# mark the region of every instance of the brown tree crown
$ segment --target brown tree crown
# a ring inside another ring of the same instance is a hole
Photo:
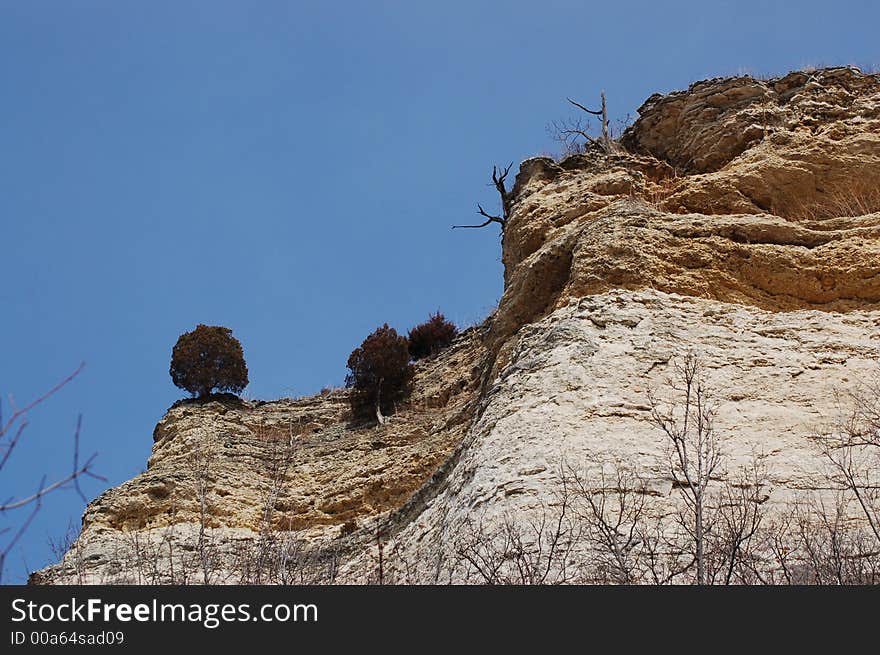
[[[179,337],[173,349],[170,370],[170,374],[174,384],[200,398],[205,397],[216,391],[239,394],[248,385],[248,372],[240,342],[232,335],[232,331],[225,327],[200,324],[191,332],[186,332]]]
[[[405,396],[408,392],[413,373],[410,357],[407,338],[398,334],[395,329],[385,324],[367,337],[359,347],[352,351],[347,363],[350,372],[346,379],[346,386],[355,390],[352,400],[352,404],[356,414],[366,413],[374,408],[378,410],[377,416],[381,416],[381,412],[391,412],[395,401]]]
[[[449,346],[458,334],[458,328],[451,322],[446,320],[443,314],[439,312],[429,316],[429,320],[411,329],[408,334],[409,350],[412,359],[417,360],[430,356]]]

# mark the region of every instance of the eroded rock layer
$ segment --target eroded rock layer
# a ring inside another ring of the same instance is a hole
[[[718,412],[715,425],[725,460],[718,479],[731,478],[758,460],[768,473],[760,491],[768,513],[829,487],[824,472],[828,466],[814,438],[840,419],[839,395],[880,373],[880,311],[839,313],[810,310],[771,312],[747,306],[654,291],[614,290],[569,301],[544,319],[522,328],[512,342],[508,363],[500,369],[484,399],[485,406],[471,432],[469,447],[440,493],[417,520],[406,526],[396,537],[385,575],[396,582],[486,582],[460,556],[462,536],[478,524],[483,538],[497,534],[511,517],[528,532],[535,522],[552,518],[559,502],[560,481],[568,469],[587,475],[615,464],[639,472],[655,510],[673,511],[680,496],[673,487],[683,482],[670,472],[667,440],[651,418],[651,395],[666,398],[666,382],[688,351],[699,353]],[[375,580],[375,551],[356,558],[344,575],[347,581]]]
[[[299,581],[376,581],[377,542],[385,549],[388,582],[475,581],[452,563],[458,538],[476,516],[489,528],[528,522],[557,498],[561,461],[575,465],[626,460],[649,482],[652,505],[674,507],[680,485],[663,462],[663,440],[650,420],[649,392],[663,383],[685,352],[700,353],[719,402],[718,427],[730,472],[758,452],[767,470],[767,507],[779,506],[800,492],[827,488],[824,462],[813,437],[839,413],[837,398],[877,372],[880,355],[880,79],[851,68],[833,68],[760,81],[749,77],[706,80],[680,92],[650,97],[612,153],[596,149],[558,161],[540,157],[522,162],[511,196],[503,243],[505,288],[497,310],[481,327],[465,332],[453,348],[420,365],[413,398],[383,428],[350,425],[344,390],[309,399],[253,403],[180,404],[156,426],[154,450],[146,473],[109,491],[88,506],[81,535],[61,564],[34,575],[34,582],[181,581],[173,553],[189,552],[191,570],[206,566],[197,546],[202,511],[193,474],[194,451],[207,448],[213,458],[205,523],[216,555],[212,581],[298,581],[286,577],[254,578],[252,553],[268,534],[285,536],[291,550],[321,554],[320,574],[300,572]],[[276,472],[280,444],[294,445],[280,488]],[[143,577],[144,548],[160,564]]]

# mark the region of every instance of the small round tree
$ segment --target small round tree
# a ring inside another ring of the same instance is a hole
[[[412,358],[416,360],[435,354],[450,345],[458,333],[458,329],[452,322],[445,320],[444,315],[438,312],[429,317],[429,320],[411,329],[408,336],[409,344],[409,352]]]
[[[355,390],[352,396],[352,407],[356,415],[361,415],[373,410],[380,425],[385,423],[383,412],[390,413],[393,409],[393,403],[406,395],[409,391],[409,384],[412,378],[413,370],[411,366],[407,338],[399,335],[394,328],[384,324],[365,339],[362,344],[351,353],[346,366],[352,371],[346,378],[346,386]]]
[[[210,326],[199,324],[194,331],[182,334],[173,348],[170,370],[170,374],[174,384],[200,398],[206,397],[215,391],[239,393],[248,385],[248,372],[240,342],[233,336],[231,329],[220,326]]]

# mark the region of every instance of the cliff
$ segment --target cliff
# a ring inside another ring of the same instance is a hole
[[[537,157],[521,164],[503,237],[505,289],[496,311],[480,326],[464,332],[451,348],[419,365],[412,398],[381,428],[351,424],[345,390],[300,400],[180,402],[157,425],[147,471],[92,501],[84,514],[82,533],[61,563],[34,574],[31,582],[200,582],[208,571],[211,582],[389,581],[403,583],[488,581],[473,560],[488,557],[504,539],[539,558],[547,517],[559,520],[565,469],[581,477],[617,461],[639,474],[639,497],[663,516],[662,533],[680,505],[680,482],[668,466],[668,446],[653,417],[654,399],[686,352],[698,353],[717,405],[715,427],[725,459],[711,483],[731,482],[737,472],[761,462],[760,503],[770,518],[807,494],[833,492],[821,446],[814,437],[842,416],[841,395],[877,373],[880,360],[880,77],[849,68],[831,68],[762,81],[747,77],[705,80],[684,91],[650,97],[612,152],[596,149],[558,161]],[[551,555],[543,582],[594,579],[563,576]],[[845,511],[845,519],[858,522],[859,511]],[[568,532],[570,553],[581,549]]]

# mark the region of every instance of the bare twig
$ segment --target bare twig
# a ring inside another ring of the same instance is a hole
[[[453,229],[460,228],[481,228],[486,226],[493,222],[497,222],[504,228],[506,224],[506,220],[504,218],[488,214],[482,207],[481,205],[478,205],[478,213],[488,219],[484,223],[477,225],[457,225],[453,226]]]
[[[847,400],[850,406],[847,414],[830,434],[817,435],[816,439],[833,470],[831,479],[839,488],[844,489],[854,497],[876,540],[877,547],[880,548],[880,377],[849,393]]]
[[[21,498],[11,496],[0,503],[0,514],[31,507],[29,513],[14,531],[10,528],[0,529],[0,534],[12,532],[12,536],[0,550],[0,580],[2,580],[5,559],[24,534],[41,508],[45,497],[54,492],[71,486],[85,503],[87,500],[80,486],[80,478],[86,476],[100,480],[106,479],[94,472],[93,465],[97,455],[93,454],[81,463],[79,454],[80,436],[82,420],[80,415],[77,422],[73,437],[74,442],[72,468],[68,474],[49,483],[43,475],[34,492]],[[15,408],[11,400],[12,412],[4,422],[2,415],[2,406],[0,406],[0,449],[3,453],[0,459],[0,473],[7,466],[14,450],[21,440],[28,425],[27,416],[30,411],[47,400],[72,381],[83,370],[84,364],[80,364],[74,371],[46,392],[21,408]]]
[[[513,164],[513,161],[506,167],[500,170],[497,165],[493,166],[492,177],[492,182],[501,197],[502,209],[502,216],[497,216],[487,213],[478,203],[478,213],[487,219],[484,223],[477,225],[455,225],[452,229],[461,228],[482,228],[494,222],[500,224],[503,232],[510,214],[512,202],[512,191],[508,191],[506,187],[506,179]]]
[[[668,454],[670,473],[678,488],[687,508],[689,517],[682,525],[692,536],[697,567],[697,584],[706,584],[706,537],[713,527],[715,518],[707,513],[706,492],[710,482],[721,462],[718,438],[714,429],[715,407],[710,397],[703,368],[699,358],[692,352],[688,352],[682,361],[674,363],[674,376],[666,382],[674,396],[665,404],[659,402],[653,394],[649,395],[652,421],[665,433],[670,450]]]
[[[199,504],[199,529],[197,547],[203,580],[203,584],[207,585],[211,583],[212,563],[212,549],[209,548],[207,530],[208,510],[208,494],[213,473],[213,467],[214,455],[213,444],[208,442],[209,435],[200,435],[193,442],[192,447],[187,460],[193,480],[194,493]]]
[[[613,151],[615,146],[607,114],[606,100],[604,90],[600,94],[601,104],[600,109],[594,110],[570,98],[566,98],[569,103],[589,115],[600,117],[601,121],[601,136],[593,137],[588,131],[590,126],[589,122],[584,123],[579,119],[559,121],[552,121],[547,128],[550,136],[563,145],[565,155],[583,153],[586,149],[586,145],[596,146],[609,153]],[[579,142],[578,138],[584,139],[583,143]]]

